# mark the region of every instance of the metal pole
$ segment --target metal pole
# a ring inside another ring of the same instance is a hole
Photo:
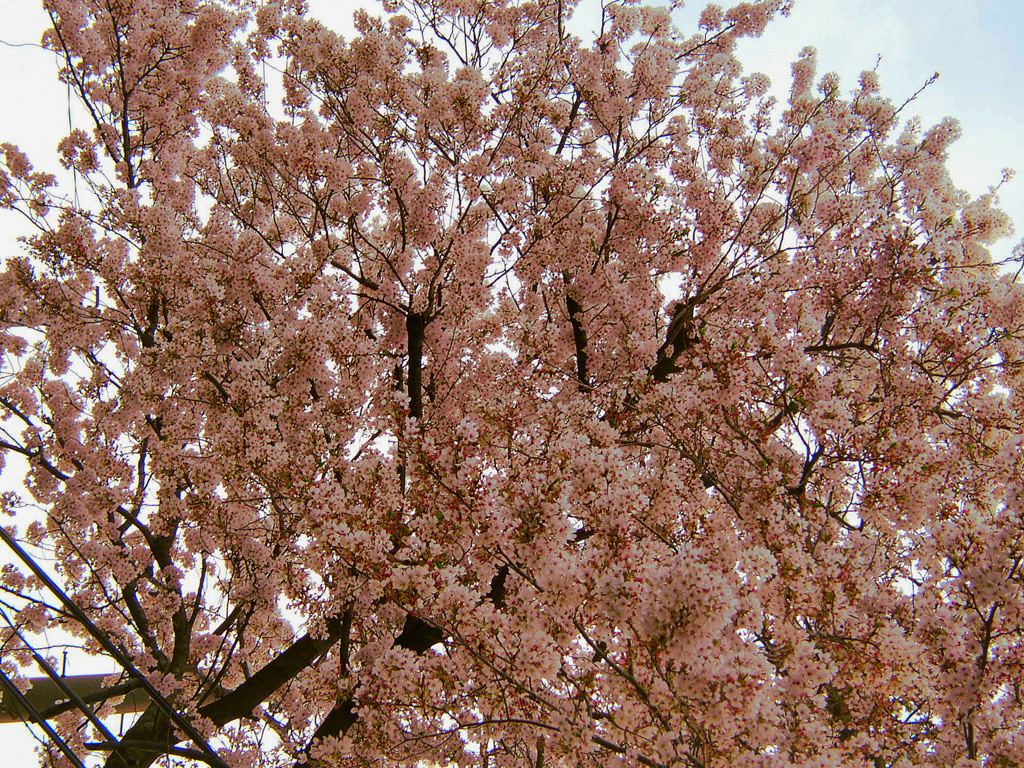
[[[4,672],[0,669],[0,683],[7,691],[31,716],[34,722],[38,723],[64,755],[78,768],[87,768],[67,744],[45,720],[25,697]]]
[[[105,687],[104,681],[110,674],[61,675],[62,682],[69,687],[87,704],[121,699],[112,704],[112,711],[118,714],[142,712],[151,702],[148,696],[140,690],[136,680]],[[31,677],[26,680],[29,687],[24,693],[25,698],[36,708],[45,719],[50,719],[71,708],[63,699],[70,700],[49,677]],[[18,709],[17,703],[10,697],[0,696],[0,724],[25,720],[25,713]]]
[[[44,572],[34,560],[10,535],[4,528],[0,525],[0,537],[7,545],[29,568],[63,604],[65,608],[125,670],[138,680],[141,686],[150,697],[168,716],[210,759],[211,763],[228,768],[226,764],[209,745],[199,731],[179,713],[134,665],[125,653],[121,651],[99,627],[95,625],[74,601]]]
[[[128,752],[119,744],[117,739],[105,725],[88,704],[83,701],[79,696],[57,673],[52,667],[26,640],[4,611],[0,610],[0,614],[7,622],[15,634],[30,652],[36,662],[63,693],[86,717],[103,735],[116,745],[114,750],[124,759],[126,766],[129,762]]]

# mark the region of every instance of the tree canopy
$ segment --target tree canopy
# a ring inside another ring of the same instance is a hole
[[[606,1],[594,36],[580,38],[572,0],[393,0],[357,15],[347,40],[309,16],[301,0],[45,0],[54,26],[45,37],[88,118],[59,145],[74,194],[9,144],[1,147],[0,204],[25,214],[37,229],[0,275],[0,450],[27,463],[24,487],[1,497],[9,534],[46,559],[78,612],[42,593],[39,577],[9,564],[0,577],[13,625],[0,632],[6,674],[30,663],[25,638],[47,625],[77,635],[88,652],[136,669],[153,688],[151,705],[113,742],[67,706],[52,725],[73,749],[104,754],[107,768],[143,768],[164,762],[239,766],[780,766],[1008,766],[1024,764],[1024,500],[1024,291],[1008,266],[994,263],[986,247],[1011,230],[992,193],[973,200],[954,186],[943,164],[956,121],[926,129],[881,93],[875,71],[847,91],[834,75],[817,76],[811,48],[794,63],[788,102],[776,105],[764,75],[743,73],[734,48],[787,8],[782,0],[707,8],[694,31],[676,30],[669,9]],[[137,678],[112,679],[92,700],[102,716]]]

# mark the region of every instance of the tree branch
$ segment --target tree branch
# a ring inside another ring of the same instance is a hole
[[[575,349],[577,376],[580,391],[585,391],[589,389],[588,372],[587,368],[588,358],[587,352],[588,342],[586,330],[581,321],[583,310],[581,306],[572,296],[566,294],[566,304],[572,329]]]
[[[679,356],[698,341],[694,327],[694,309],[699,302],[698,297],[694,297],[684,302],[677,302],[673,311],[673,316],[666,331],[665,340],[658,351],[655,365],[651,368],[650,373],[655,382],[666,382],[669,375],[677,371],[675,363]]]
[[[344,735],[347,731],[358,719],[353,699],[349,697],[339,703],[334,707],[314,733],[312,738],[303,751],[303,757],[295,763],[294,768],[308,768],[309,762],[309,752],[314,742],[328,738],[336,738]]]
[[[345,616],[328,621],[328,634],[322,638],[315,638],[308,633],[232,691],[214,701],[200,707],[198,712],[220,727],[231,721],[251,714],[255,708],[324,653],[347,634],[350,624],[347,611]]]
[[[409,361],[408,366],[407,389],[410,405],[410,415],[417,419],[421,419],[423,406],[422,395],[422,360],[424,337],[424,330],[429,320],[424,313],[415,313],[411,312],[407,315],[406,324],[408,339],[408,353]]]

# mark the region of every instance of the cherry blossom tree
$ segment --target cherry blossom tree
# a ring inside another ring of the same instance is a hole
[[[608,1],[591,38],[579,38],[572,0],[393,0],[357,15],[349,40],[310,17],[300,0],[45,0],[54,26],[44,37],[89,119],[59,145],[75,194],[4,144],[0,201],[36,226],[1,276],[3,454],[28,464],[23,489],[2,496],[7,534],[48,559],[76,611],[41,593],[40,576],[9,564],[1,573],[6,602],[28,597],[1,638],[7,673],[26,660],[25,637],[47,625],[77,635],[87,652],[133,666],[153,688],[152,702],[114,743],[67,706],[52,725],[73,748],[102,756],[109,768],[161,765],[310,766],[1008,766],[1024,764],[1024,456],[1024,290],[986,248],[1011,230],[992,193],[972,200],[952,184],[943,161],[959,130],[952,119],[925,130],[865,72],[853,90],[816,73],[813,49],[796,61],[787,104],[774,103],[765,76],[742,73],[734,48],[787,8],[781,0],[708,8],[691,34],[674,29],[668,9]],[[111,679],[92,700],[102,717],[137,678]]]

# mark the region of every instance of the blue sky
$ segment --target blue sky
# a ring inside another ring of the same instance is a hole
[[[997,255],[1008,256],[1014,244],[1024,236],[1024,88],[1020,73],[1024,71],[1024,47],[1021,43],[1021,31],[1024,27],[1024,2],[1017,0],[905,0],[896,3],[877,0],[797,0],[790,18],[778,20],[761,39],[746,43],[740,54],[746,65],[770,74],[776,87],[785,87],[789,63],[806,43],[818,49],[819,72],[836,71],[848,89],[853,87],[861,70],[872,68],[880,54],[881,89],[897,102],[911,95],[936,71],[941,75],[907,110],[910,115],[919,115],[927,126],[949,115],[960,120],[964,136],[951,148],[950,170],[957,185],[977,195],[1000,180],[1002,167],[1017,168],[1020,176],[1000,191],[1002,206],[1017,223],[1017,235],[993,248]]]
[[[879,54],[882,89],[896,101],[910,96],[937,70],[941,76],[907,111],[931,125],[949,114],[961,120],[964,136],[952,149],[950,164],[956,184],[977,195],[999,181],[1001,167],[1017,167],[1022,176],[1001,190],[1002,206],[1018,224],[1019,235],[996,246],[995,253],[1005,257],[1024,234],[1024,92],[1019,73],[1024,71],[1024,48],[1019,39],[1024,26],[1024,2],[1017,0],[797,0],[791,16],[776,21],[759,40],[745,41],[739,51],[746,69],[766,72],[781,95],[788,91],[789,64],[806,44],[817,47],[820,72],[836,71],[848,88],[853,88],[860,71],[874,67]],[[53,56],[37,48],[0,46],[0,93],[8,107],[0,115],[0,141],[15,141],[34,158],[53,157],[53,148],[67,126],[66,92],[55,80]],[[46,18],[36,4],[22,0],[0,0],[3,22],[0,39],[16,43],[37,42]],[[333,0],[312,0],[313,12],[328,12],[338,20],[347,18],[358,3]],[[704,4],[696,1],[676,15],[681,24],[691,23]]]
[[[1001,167],[1016,167],[1021,175],[1001,191],[1002,206],[1017,223],[1018,234],[993,248],[996,256],[1005,258],[1024,235],[1024,94],[1019,73],[1024,71],[1024,49],[1019,38],[1024,25],[1024,2],[1019,0],[797,0],[792,15],[773,24],[760,40],[745,42],[739,51],[747,70],[760,70],[772,76],[773,86],[783,97],[788,89],[789,64],[806,44],[817,47],[820,72],[836,71],[848,90],[854,86],[860,70],[873,68],[879,55],[882,90],[898,101],[910,96],[937,70],[941,76],[908,110],[930,125],[951,114],[962,122],[963,138],[952,148],[950,164],[955,182],[975,195],[999,181]],[[56,82],[54,57],[38,48],[0,46],[0,96],[6,108],[0,111],[0,141],[13,141],[30,154],[39,168],[55,168],[54,148],[68,126],[66,90]],[[0,0],[0,40],[10,43],[37,43],[46,18],[37,5],[25,0]],[[0,725],[0,740],[4,745],[4,765],[16,768],[35,766],[31,741],[19,725]],[[0,218],[0,255],[14,253],[17,224],[9,215]],[[313,8],[350,9],[356,4],[327,0],[313,0]],[[704,3],[695,3],[676,17],[682,24],[694,18]],[[69,673],[85,673],[89,669],[69,669]]]

